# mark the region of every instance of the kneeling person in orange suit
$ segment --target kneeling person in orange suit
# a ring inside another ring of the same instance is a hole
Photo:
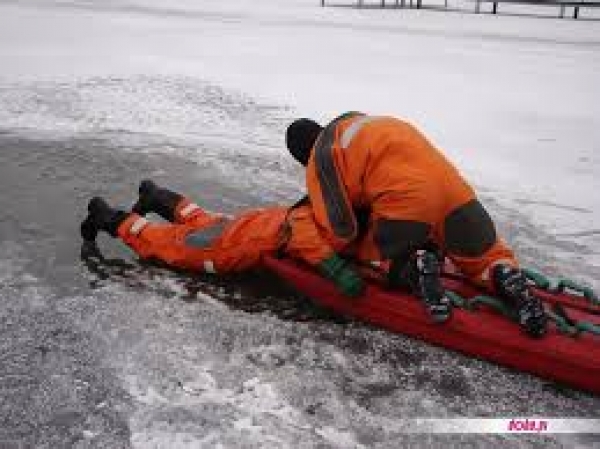
[[[421,281],[408,286],[423,299],[434,321],[445,321],[450,315],[451,307],[439,280],[440,265],[431,251],[427,251],[428,242],[434,242],[470,280],[485,287],[504,298],[516,310],[522,328],[531,336],[542,336],[546,330],[546,318],[541,301],[533,295],[512,251],[498,236],[493,222],[471,187],[459,172],[421,132],[407,122],[391,117],[377,117],[354,112],[342,115],[323,127],[311,119],[297,119],[289,126],[286,133],[287,146],[293,157],[306,167],[306,183],[314,218],[320,232],[336,251],[342,252],[351,245],[358,245],[358,260],[391,261],[390,282],[394,285],[413,278]],[[361,227],[359,211],[367,218]]]
[[[114,237],[118,237],[129,246],[143,259],[157,259],[174,268],[221,274],[241,271],[257,266],[264,254],[282,251],[288,256],[302,260],[315,267],[326,277],[333,281],[340,291],[347,296],[360,296],[364,290],[364,283],[351,265],[337,255],[316,230],[311,208],[303,205],[291,208],[275,207],[247,211],[233,218],[207,212],[180,194],[158,186],[147,179],[140,184],[139,199],[130,212],[113,209],[100,197],[93,198],[88,205],[88,215],[81,225],[81,234],[84,240],[94,242],[99,231],[103,231]],[[156,213],[171,223],[152,223],[143,217],[150,212]]]

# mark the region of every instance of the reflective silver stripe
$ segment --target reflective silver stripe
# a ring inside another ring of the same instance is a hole
[[[214,265],[214,262],[210,260],[205,260],[203,263],[204,271],[208,273],[216,274],[217,272]]]
[[[338,123],[337,119],[332,122],[321,132],[314,149],[315,167],[318,180],[329,223],[335,235],[339,238],[347,240],[353,239],[357,233],[357,227],[356,220],[351,205],[346,203],[346,191],[343,183],[339,176],[334,162],[333,147],[335,140],[335,131]]]
[[[207,248],[214,244],[215,241],[219,238],[230,223],[228,220],[222,220],[213,223],[208,226],[189,233],[185,237],[184,241],[187,246],[198,248]]]
[[[363,126],[380,118],[376,116],[361,116],[352,123],[343,133],[340,140],[341,146],[343,149],[347,149],[355,136],[361,130]]]
[[[193,212],[199,209],[200,209],[198,205],[194,203],[190,203],[182,209],[179,213],[179,215],[183,218],[187,217],[188,216]]]
[[[132,224],[130,228],[129,233],[136,236],[142,231],[149,222],[144,217],[140,217]]]
[[[335,235],[340,238],[347,240],[353,239],[358,233],[356,219],[351,204],[346,204],[346,188],[336,169],[333,155],[336,130],[337,125],[343,120],[352,119],[360,120],[365,114],[358,112],[348,112],[338,117],[326,126],[318,138],[314,148],[315,168],[329,223]]]

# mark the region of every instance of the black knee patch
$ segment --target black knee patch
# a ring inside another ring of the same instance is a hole
[[[474,199],[456,209],[446,217],[444,225],[445,245],[448,252],[458,256],[475,257],[482,255],[493,246],[497,239],[497,235],[493,221],[478,199]]]
[[[406,257],[414,250],[420,247],[427,241],[431,227],[427,223],[414,221],[400,220],[381,219],[377,221],[374,239],[384,259],[394,259],[400,257]]]

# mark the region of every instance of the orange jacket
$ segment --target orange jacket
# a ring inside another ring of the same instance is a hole
[[[511,249],[497,235],[493,221],[476,197],[474,192],[457,170],[415,127],[401,120],[389,117],[373,117],[358,113],[347,113],[334,120],[322,131],[315,144],[307,165],[306,181],[317,227],[336,251],[353,253],[361,260],[381,261],[387,258],[403,258],[410,249],[428,239],[434,242],[445,252],[461,271],[473,281],[490,287],[489,270],[498,263],[518,264]],[[356,210],[369,211],[369,222],[359,230]]]
[[[371,212],[371,221],[381,218],[422,222],[432,225],[433,237],[443,241],[443,220],[450,212],[474,198],[474,192],[451,163],[413,126],[397,118],[368,116],[360,113],[347,113],[331,122],[317,139],[307,166],[306,180],[316,222],[337,250],[341,250],[357,237],[358,229],[354,209],[367,207]]]

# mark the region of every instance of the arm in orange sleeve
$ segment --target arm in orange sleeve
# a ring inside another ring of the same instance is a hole
[[[287,243],[285,253],[290,256],[302,260],[311,265],[316,266],[326,259],[332,256],[335,252],[331,245],[327,241],[319,231],[310,205],[303,205],[290,210],[287,220],[287,224],[290,229],[290,237]]]
[[[323,137],[313,151],[306,168],[306,182],[308,194],[311,202],[315,220],[319,228],[336,251],[341,251],[357,237],[358,227],[352,204],[341,173],[338,167],[335,154],[335,147],[324,144],[321,140],[328,140]]]
[[[356,297],[362,295],[366,286],[357,271],[344,259],[338,256],[332,247],[320,233],[315,221],[310,204],[291,209],[289,214],[287,223],[290,229],[290,236],[286,248],[286,254],[306,262],[316,268],[325,277],[333,282],[342,294],[351,297]]]

